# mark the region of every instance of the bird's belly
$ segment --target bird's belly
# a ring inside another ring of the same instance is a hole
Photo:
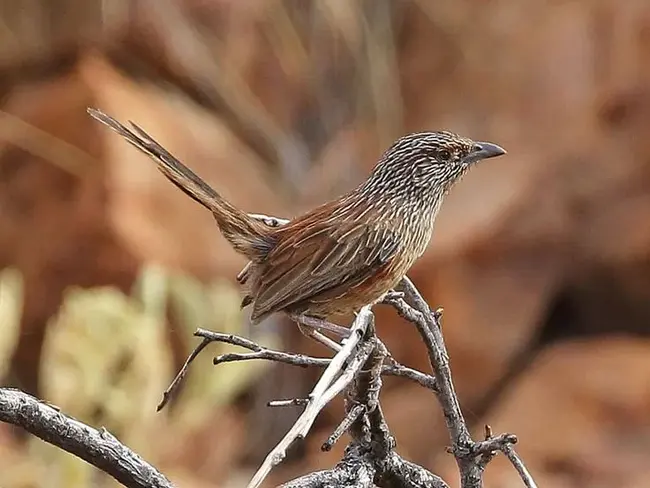
[[[361,290],[350,290],[341,296],[324,303],[316,301],[311,301],[308,306],[310,310],[306,311],[311,315],[325,317],[333,315],[343,315],[358,311],[364,306],[375,303],[385,295],[393,286],[388,286],[374,286],[370,288],[365,288]]]

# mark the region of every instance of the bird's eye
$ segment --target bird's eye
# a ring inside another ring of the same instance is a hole
[[[438,152],[438,158],[442,160],[449,160],[451,156],[449,151],[447,150],[442,150]]]

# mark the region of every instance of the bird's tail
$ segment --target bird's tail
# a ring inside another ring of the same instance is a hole
[[[263,223],[250,217],[246,213],[232,205],[192,171],[177,159],[143,130],[130,121],[131,129],[111,117],[96,109],[88,108],[88,112],[92,117],[106,125],[126,139],[129,143],[148,155],[155,161],[160,171],[174,184],[189,196],[212,212],[224,236],[236,250],[250,259],[255,260],[265,253],[270,245],[268,236],[270,231]]]

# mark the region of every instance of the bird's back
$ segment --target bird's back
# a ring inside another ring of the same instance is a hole
[[[385,219],[370,217],[373,207],[350,196],[323,205],[281,227],[274,230],[272,237],[274,244],[264,259],[254,264],[250,274],[249,293],[253,308],[251,319],[255,322],[274,312],[282,310],[292,313],[321,317],[358,310],[362,306],[375,300],[394,285],[402,275],[393,280],[389,277],[403,268],[395,257],[403,254],[400,237],[396,228]]]

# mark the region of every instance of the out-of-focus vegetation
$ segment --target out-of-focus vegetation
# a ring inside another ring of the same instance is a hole
[[[242,315],[239,305],[239,293],[229,284],[220,280],[204,285],[188,275],[168,272],[158,266],[149,265],[144,267],[135,283],[133,293],[128,295],[113,287],[71,288],[66,292],[62,306],[47,328],[41,362],[42,398],[68,414],[91,425],[103,426],[146,459],[160,463],[175,444],[186,442],[196,428],[209,421],[216,407],[231,401],[259,376],[265,366],[262,362],[237,362],[215,370],[211,363],[213,355],[230,351],[233,347],[216,343],[207,354],[199,356],[172,405],[156,414],[156,407],[175,372],[166,317],[171,312],[183,347],[179,354],[186,357],[195,345],[191,334],[198,326],[233,333],[241,333]],[[59,449],[33,438],[20,450],[33,461],[17,463],[0,461],[0,486],[108,486],[112,481],[104,478],[100,483],[96,469]],[[2,328],[0,347],[0,366],[6,370],[18,337],[22,302],[22,283],[20,272],[7,268],[0,275],[0,321]],[[152,436],[159,431],[171,432],[174,436],[157,438],[156,442],[151,442]],[[272,347],[276,341],[269,334],[259,337],[262,342]]]
[[[19,270],[8,268],[0,271],[0,377],[4,377],[9,369],[11,356],[16,345],[20,334],[21,312],[23,300],[23,282]]]

